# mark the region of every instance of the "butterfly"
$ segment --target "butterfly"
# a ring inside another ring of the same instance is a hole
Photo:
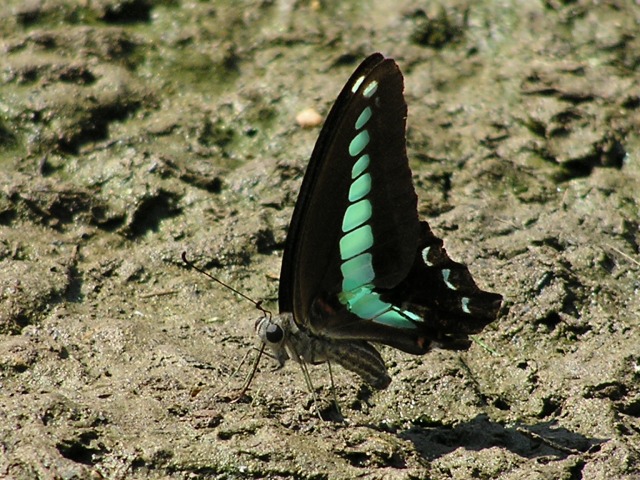
[[[502,295],[481,290],[474,281],[467,267],[452,260],[445,251],[442,240],[433,234],[427,222],[418,218],[416,195],[406,152],[405,129],[407,108],[403,95],[403,75],[394,60],[375,52],[363,61],[348,80],[327,117],[312,154],[294,210],[284,249],[279,286],[279,315],[265,315],[256,322],[256,332],[281,365],[289,358],[303,364],[336,363],[357,374],[366,382],[377,389],[385,389],[391,381],[384,361],[374,344],[384,344],[411,354],[422,355],[434,348],[465,350],[472,344],[468,335],[478,333],[498,316]]]

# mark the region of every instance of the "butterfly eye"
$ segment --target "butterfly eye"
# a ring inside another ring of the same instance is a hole
[[[268,342],[276,344],[281,342],[284,336],[284,332],[282,328],[278,325],[274,324],[269,324],[266,328],[266,339]]]

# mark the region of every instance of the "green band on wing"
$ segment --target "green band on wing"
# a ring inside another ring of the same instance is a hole
[[[344,235],[341,239],[339,243],[341,259],[344,260],[349,259],[366,251],[373,245],[373,235],[371,227],[368,225],[364,225]]]
[[[373,293],[363,296],[356,301],[348,305],[349,310],[361,318],[366,319],[371,319],[380,315],[391,308],[393,308],[391,304],[382,301],[377,293]]]
[[[361,199],[370,193],[371,187],[371,177],[369,173],[367,173],[362,175],[353,182],[350,187],[349,192],[348,198],[351,203],[355,202]]]
[[[358,155],[365,149],[368,144],[370,140],[369,134],[367,130],[363,130],[353,138],[349,145],[349,154],[353,157]]]
[[[370,107],[366,107],[362,112],[358,118],[355,124],[356,131],[357,130],[359,130],[368,122],[372,115],[372,110]]]
[[[368,167],[370,162],[370,158],[368,154],[365,154],[358,159],[352,168],[351,178],[354,179],[361,175]]]
[[[373,246],[374,239],[371,226],[365,223],[372,217],[372,203],[367,199],[362,199],[370,193],[372,184],[371,175],[365,172],[371,162],[368,154],[364,154],[353,165],[351,175],[353,181],[349,190],[349,205],[344,213],[342,227],[344,234],[339,242],[340,254],[342,261],[341,270],[343,278],[342,283],[342,291],[338,296],[339,301],[352,313],[362,319],[371,321],[394,328],[405,329],[417,328],[414,322],[423,321],[420,317],[409,311],[403,310],[381,299],[379,294],[373,290],[373,281],[375,277],[371,253],[364,253]],[[369,143],[370,139],[368,130],[363,130],[349,143],[349,154],[353,157],[359,156]],[[372,117],[372,108],[366,107],[355,122],[355,130],[362,129]],[[370,98],[375,94],[378,88],[378,81],[373,81],[364,88],[363,96]],[[365,78],[361,76],[353,85],[352,92],[356,92]],[[448,270],[442,274],[448,286]],[[426,263],[429,250],[425,249],[423,253]],[[465,304],[463,298],[463,309]]]
[[[343,292],[350,292],[371,282],[375,276],[372,263],[372,254],[366,253],[357,256],[346,261],[341,266],[341,271],[343,276],[342,287]]]
[[[372,214],[372,207],[369,200],[364,199],[350,205],[347,209],[343,217],[342,230],[344,232],[348,232],[361,225],[371,218]]]
[[[371,321],[396,328],[412,329],[417,328],[413,321],[422,321],[421,318],[409,311],[405,310],[401,310],[394,306],[392,309],[378,316]]]
[[[395,328],[412,329],[417,328],[414,322],[423,321],[420,317],[409,311],[401,310],[397,307],[387,302],[382,301],[379,294],[373,291],[373,284],[365,284],[350,291],[343,291],[338,296],[340,302],[347,307],[349,311],[363,319],[372,321]]]
[[[368,98],[369,98],[375,94],[378,88],[378,83],[377,81],[373,81],[368,85],[366,86],[363,92],[363,95]]]

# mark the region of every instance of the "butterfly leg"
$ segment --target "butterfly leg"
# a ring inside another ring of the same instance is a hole
[[[331,361],[328,360],[327,363],[329,372],[330,382],[330,387],[333,399],[333,402],[338,415],[338,417],[341,421],[344,420],[344,416],[342,414],[339,402],[338,403],[334,379],[332,371]]]
[[[288,345],[290,350],[293,354],[292,356],[294,361],[300,365],[307,388],[310,392],[312,396],[312,399],[316,413],[321,420],[324,420],[321,413],[319,406],[318,399],[308,370],[307,363],[298,352],[294,343],[291,343]]]
[[[264,352],[266,345],[263,344],[259,350],[256,358],[253,363],[252,368],[235,399],[230,403],[235,403],[243,399],[257,371],[257,368],[262,355]]]

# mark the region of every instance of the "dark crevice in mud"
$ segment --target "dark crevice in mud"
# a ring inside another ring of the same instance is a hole
[[[99,448],[92,447],[91,444],[100,437],[95,431],[82,432],[77,438],[63,440],[57,443],[56,447],[62,456],[75,462],[88,465],[94,465],[98,462],[105,452]]]
[[[155,194],[141,200],[131,218],[131,221],[124,231],[125,235],[130,238],[139,237],[150,231],[157,232],[162,219],[169,218],[175,216],[181,213],[181,209],[177,206],[178,196],[171,192],[160,190]]]
[[[16,137],[8,128],[4,126],[3,122],[0,119],[0,149],[7,149],[15,147],[17,143]]]
[[[49,214],[63,223],[71,223],[74,221],[74,217],[80,212],[86,212],[91,210],[92,201],[89,194],[82,192],[68,192],[71,194],[57,194],[54,200],[47,209]]]
[[[568,480],[583,480],[583,471],[587,463],[583,460],[577,460],[575,464],[568,469],[569,475]]]
[[[594,169],[599,163],[598,155],[590,155],[585,157],[574,159],[561,163],[562,173],[557,176],[557,181],[564,182],[571,180],[590,176]]]
[[[38,173],[43,177],[46,177],[51,175],[58,169],[52,165],[49,161],[48,155],[45,154],[41,156],[38,162],[37,169]]]
[[[582,178],[590,176],[595,168],[602,167],[612,168],[620,170],[624,165],[627,152],[622,142],[614,138],[607,138],[597,144],[593,145],[593,152],[587,155],[581,157],[577,157],[564,161],[560,161],[552,156],[542,157],[546,160],[558,164],[561,169],[560,173],[556,177],[559,182],[563,182],[578,178]],[[572,130],[562,127],[558,127],[548,134],[555,137],[572,135]]]
[[[539,239],[535,239],[530,242],[532,246],[547,246],[553,249],[558,252],[562,252],[565,250],[565,246],[558,238],[551,236],[547,236]],[[551,272],[546,272],[546,274],[551,274]]]
[[[125,0],[123,1],[113,2],[105,6],[99,17],[102,20],[107,23],[126,24],[149,22],[151,18],[151,12],[153,5],[152,1],[142,0]]]
[[[627,156],[627,151],[624,146],[623,143],[616,139],[607,139],[605,145],[597,147],[599,151],[601,151],[602,162],[603,166],[619,169],[623,167],[625,159]]]
[[[5,318],[3,322],[0,326],[0,333],[4,334],[17,335],[22,333],[22,329],[30,325],[40,323],[29,313],[19,313],[14,315],[10,318]]]
[[[58,73],[58,78],[61,82],[87,86],[96,82],[96,77],[90,69],[83,65],[65,65]]]
[[[449,15],[443,7],[437,13],[429,15],[422,9],[417,9],[404,17],[413,22],[410,35],[411,42],[422,47],[430,47],[436,49],[442,49],[446,46],[459,42],[464,35],[464,31],[466,19],[458,23]]]
[[[17,212],[14,207],[4,206],[0,206],[0,225],[8,226],[12,224],[16,220],[17,216]]]
[[[616,381],[611,382],[605,382],[601,384],[588,386],[583,393],[583,398],[606,398],[615,401],[619,401],[627,395],[628,391],[626,385]]]
[[[538,86],[538,84],[541,80],[535,74],[525,79],[521,92],[523,95],[528,96],[553,97],[567,102],[572,105],[577,105],[588,102],[593,102],[596,98],[593,94],[588,92],[564,91],[555,87],[543,85]]]
[[[546,134],[546,126],[544,123],[533,118],[528,118],[522,123],[530,132],[536,136],[541,138],[545,138]]]
[[[558,399],[554,397],[547,397],[542,399],[542,407],[540,411],[537,416],[542,419],[552,416],[556,416],[560,414],[562,409],[562,399]]]
[[[622,102],[621,106],[626,109],[630,110],[634,110],[640,108],[640,95],[631,95],[626,99]]]
[[[511,406],[508,401],[503,398],[499,397],[495,398],[491,404],[496,408],[503,411],[507,411],[511,410]]]
[[[189,184],[195,187],[203,189],[211,193],[217,194],[221,193],[223,183],[221,178],[217,176],[213,177],[212,178],[204,175],[200,175],[189,172],[187,172],[180,176],[180,179]]]
[[[351,66],[355,64],[360,61],[361,61],[362,57],[360,54],[352,53],[346,53],[338,56],[336,60],[333,63],[332,67],[343,66]]]
[[[65,291],[63,296],[66,301],[70,302],[74,302],[78,303],[83,301],[84,297],[82,293],[83,280],[82,276],[79,272],[76,263],[74,263],[68,267],[68,285]]]
[[[124,103],[112,105],[103,105],[94,109],[89,112],[89,118],[84,121],[78,127],[78,131],[68,136],[64,136],[58,140],[58,147],[62,152],[77,155],[83,145],[108,139],[109,133],[109,125],[113,122],[125,120],[128,115],[136,111],[140,106],[140,102],[135,102],[128,103]]]
[[[631,401],[625,404],[621,404],[617,407],[619,412],[623,414],[635,417],[640,418],[640,398]]]
[[[43,84],[49,84],[58,82],[82,86],[88,86],[94,84],[98,79],[87,65],[78,65],[61,62],[48,65],[27,65],[13,68],[7,81],[23,86],[31,86],[38,87]],[[38,112],[33,112],[34,120],[42,120]]]
[[[536,323],[546,326],[551,332],[560,324],[562,320],[560,316],[557,312],[550,312],[547,316],[537,321]]]
[[[270,254],[278,250],[282,250],[285,244],[276,242],[274,234],[271,229],[260,229],[254,236],[253,243],[256,245],[258,254]]]
[[[106,207],[100,205],[92,192],[73,190],[60,186],[56,192],[53,185],[48,183],[40,187],[33,187],[33,190],[10,193],[8,200],[12,207],[0,212],[0,224],[9,225],[19,218],[27,218],[58,231],[63,230],[65,226],[77,223],[88,223],[101,226],[99,220],[101,211],[105,211]]]
[[[196,171],[182,165],[178,162],[166,157],[162,156],[158,160],[151,173],[158,174],[161,178],[177,178],[185,183],[207,191],[210,193],[217,194],[221,193],[223,188],[223,181],[221,176],[216,172],[204,172]]]
[[[109,209],[106,205],[96,205],[91,210],[91,224],[96,226],[105,231],[110,232],[116,231],[122,228],[126,221],[125,215],[113,215],[113,211]],[[113,216],[108,216],[110,214]]]

